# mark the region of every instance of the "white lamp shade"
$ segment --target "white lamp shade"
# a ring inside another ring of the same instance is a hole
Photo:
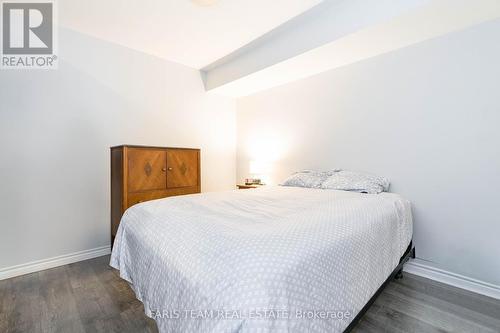
[[[217,3],[219,1],[217,0],[191,0],[193,3],[199,6],[211,6]]]
[[[254,161],[250,161],[249,171],[252,176],[264,176],[270,173],[271,169],[271,165],[269,162],[265,161],[261,161],[253,160]]]

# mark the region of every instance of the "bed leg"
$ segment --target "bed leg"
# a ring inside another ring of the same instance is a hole
[[[396,274],[394,278],[396,279],[396,280],[404,278],[403,277],[403,268],[401,268]]]

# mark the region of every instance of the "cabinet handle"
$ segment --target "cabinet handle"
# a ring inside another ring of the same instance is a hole
[[[162,172],[165,172],[166,170],[166,168],[162,168]]]
[[[172,171],[174,169],[172,167],[168,167],[168,171]]]

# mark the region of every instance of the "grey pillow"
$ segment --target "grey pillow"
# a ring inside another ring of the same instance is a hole
[[[342,170],[341,171],[335,172],[326,179],[324,181],[321,185],[321,189],[330,189],[351,191],[374,194],[377,194],[388,190],[390,183],[388,179],[378,176],[365,173]]]
[[[327,172],[321,172],[310,170],[302,170],[304,171],[297,172],[293,174],[283,181],[280,185],[285,186],[289,186],[309,188],[320,188],[322,183],[326,180],[331,173]]]

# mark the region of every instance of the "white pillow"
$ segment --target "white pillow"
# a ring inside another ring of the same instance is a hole
[[[342,170],[341,171],[335,172],[326,179],[324,181],[321,185],[321,189],[330,189],[352,191],[373,194],[377,194],[388,190],[390,183],[388,179],[378,176],[364,173]]]
[[[309,170],[302,170],[304,171],[297,172],[293,174],[283,181],[280,185],[285,186],[289,186],[311,188],[320,188],[322,183],[324,182],[331,173],[325,172],[321,172]]]

